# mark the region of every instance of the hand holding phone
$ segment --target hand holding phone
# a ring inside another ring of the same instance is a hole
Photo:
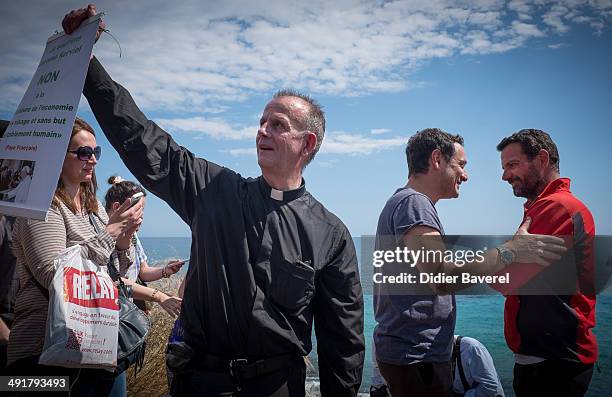
[[[189,261],[189,259],[182,259],[184,260],[179,260],[171,261],[166,265],[164,267],[162,271],[162,276],[165,278],[169,277],[174,274],[178,272],[185,263]]]
[[[189,262],[189,259],[182,259],[178,260],[171,261],[166,265],[170,267],[171,267],[177,271],[186,263]]]
[[[143,192],[139,192],[130,197],[130,208],[137,204],[144,196],[144,194]]]

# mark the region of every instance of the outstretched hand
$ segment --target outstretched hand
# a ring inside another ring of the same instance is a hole
[[[516,255],[515,262],[524,263],[536,263],[543,266],[547,266],[552,262],[561,258],[561,256],[567,249],[565,246],[565,241],[561,238],[549,235],[531,234],[528,232],[532,219],[528,217],[518,229],[513,239],[505,244],[507,248],[512,250]]]
[[[62,21],[62,26],[66,34],[70,34],[74,32],[80,26],[82,22],[93,16],[97,15],[97,10],[95,4],[89,4],[88,6],[80,9],[72,10],[66,14]],[[99,38],[101,33],[105,30],[106,26],[104,21],[100,21],[100,22],[96,36],[96,42]]]
[[[171,296],[163,296],[159,304],[171,317],[176,317],[180,314],[182,299],[177,297]]]
[[[173,260],[175,261],[170,261],[165,267],[165,271],[166,277],[168,277],[178,272],[181,268],[186,262],[185,260]]]

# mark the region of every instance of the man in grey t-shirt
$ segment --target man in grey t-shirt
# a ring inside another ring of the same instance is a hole
[[[395,295],[377,294],[379,286],[375,285],[374,307],[377,324],[374,334],[377,359],[381,373],[387,381],[393,395],[421,394],[447,396],[452,393],[451,357],[456,316],[455,298],[453,294],[441,295]],[[445,233],[434,205],[440,199],[458,197],[460,184],[469,178],[464,168],[467,163],[462,136],[449,134],[438,129],[425,129],[410,138],[406,151],[409,170],[409,180],[406,186],[397,190],[387,202],[379,218],[375,250],[392,250],[401,245],[405,236],[416,231],[421,233],[434,231],[441,235]]]

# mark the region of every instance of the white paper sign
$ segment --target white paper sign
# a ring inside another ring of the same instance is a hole
[[[96,16],[84,22],[81,27],[70,35],[60,33],[49,38],[42,58],[31,82],[0,142],[0,213],[10,215],[44,220],[52,200],[64,160],[84,83],[100,17]]]

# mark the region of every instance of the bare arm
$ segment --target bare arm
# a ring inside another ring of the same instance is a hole
[[[560,255],[566,250],[563,239],[552,236],[528,234],[527,230],[530,224],[530,219],[527,219],[518,229],[513,239],[501,245],[506,249],[513,251],[515,255],[515,263],[536,263],[542,266],[548,266],[552,261],[560,259]],[[444,273],[448,275],[459,275],[464,272],[473,275],[490,275],[501,271],[505,266],[499,258],[499,253],[497,249],[491,249],[485,252],[483,260],[470,262],[460,266],[452,262],[439,262],[435,261],[427,262],[420,261],[416,265],[420,272],[431,273]],[[444,252],[446,248],[441,235],[437,230],[427,226],[416,226],[404,233],[403,242],[407,248],[413,250],[423,249],[430,251]],[[446,283],[442,284],[430,284],[433,290],[440,293],[447,293],[466,288],[472,284],[458,283]]]
[[[162,278],[167,278],[176,273],[180,270],[182,266],[186,261],[180,261],[172,261],[162,267],[152,267],[148,265],[147,261],[142,261],[139,275],[142,280],[146,282],[154,281],[158,280]]]
[[[140,270],[139,275],[140,279],[146,282],[156,281],[163,278],[163,271],[164,267],[150,267],[147,261],[141,261],[140,266]]]
[[[182,300],[183,299],[176,297],[170,296],[158,290],[140,285],[123,277],[122,281],[126,284],[131,286],[133,295],[135,299],[158,303],[167,313],[173,317],[179,316]]]

